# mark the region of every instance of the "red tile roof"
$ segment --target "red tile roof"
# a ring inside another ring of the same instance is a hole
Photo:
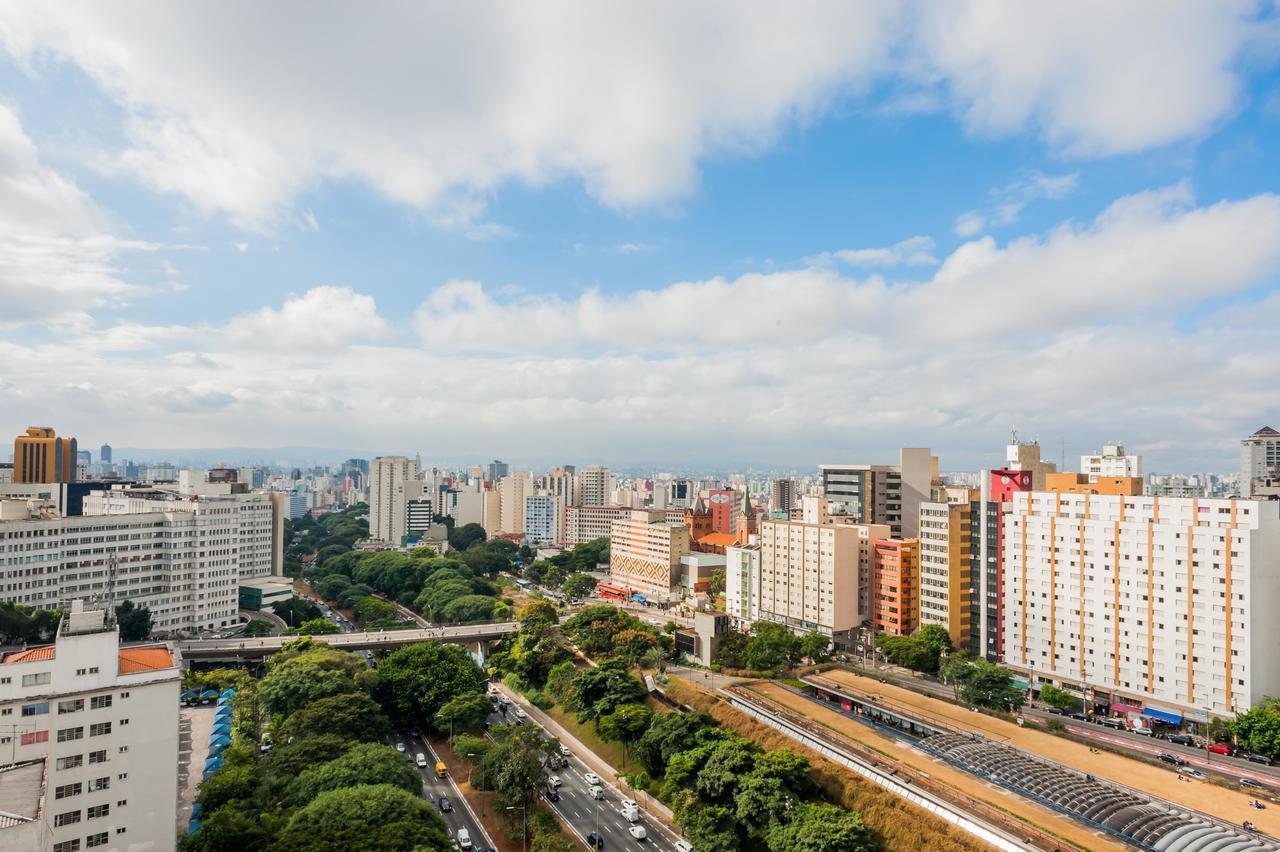
[[[6,664],[43,661],[53,660],[55,656],[55,645],[47,645],[8,654],[4,656],[0,663]]]
[[[166,647],[133,647],[119,650],[119,673],[124,674],[165,669],[173,666],[172,656]]]

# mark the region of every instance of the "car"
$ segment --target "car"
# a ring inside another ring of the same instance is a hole
[[[465,850],[472,850],[473,844],[468,829],[464,828],[457,829],[456,840],[460,849]]]
[[[1205,778],[1204,773],[1196,769],[1189,766],[1179,766],[1176,771],[1182,775],[1194,778]]]
[[[1059,708],[1055,707],[1051,707],[1046,711],[1052,715],[1065,715],[1065,711]]]
[[[562,744],[559,747],[559,751],[562,756],[567,758],[572,756],[569,748]]]
[[[405,753],[407,749],[406,744],[402,741],[396,743],[396,750],[401,753]]]
[[[638,809],[638,804],[635,800],[631,799],[622,799],[621,802],[621,807],[624,809]]]
[[[561,797],[557,790],[553,787],[550,787],[544,791],[543,796],[550,802],[558,802]]]
[[[443,813],[447,813],[452,812],[453,808],[451,803],[447,796],[441,796],[438,800],[438,804],[439,810]]]
[[[1188,762],[1184,759],[1170,753],[1163,752],[1158,754],[1157,753],[1157,758],[1162,761],[1177,766],[1185,766]]]
[[[605,798],[604,789],[601,785],[597,784],[590,787],[589,791],[591,798],[598,800],[602,800]]]
[[[1149,728],[1140,728],[1130,727],[1126,730],[1133,734],[1154,737],[1154,731]]]
[[[598,785],[600,782],[600,778],[593,772],[586,772],[584,775],[585,782],[589,785]]]
[[[604,843],[604,837],[594,832],[592,832],[587,835],[586,840],[588,846],[593,849],[603,849],[605,844]]]
[[[558,775],[551,775],[548,779],[548,784],[550,787],[557,788],[561,786],[562,782]]]
[[[1248,761],[1265,765],[1271,765],[1272,761],[1271,758],[1266,755],[1255,753],[1245,753],[1238,756]]]
[[[1215,742],[1213,743],[1209,743],[1204,746],[1205,750],[1211,753],[1223,755],[1231,755],[1232,749],[1228,743]]]
[[[1195,746],[1195,739],[1191,735],[1183,734],[1174,734],[1167,737],[1169,742],[1180,745],[1189,746]]]
[[[421,768],[425,768],[428,764],[427,759],[424,753],[417,753],[415,759],[416,765]]]
[[[635,823],[639,821],[640,817],[640,813],[638,808],[633,805],[631,806],[624,806],[621,810],[621,814],[628,822]]]
[[[631,836],[637,840],[644,841],[647,837],[647,830],[643,824],[634,824],[628,828],[628,831]]]
[[[1087,715],[1080,713],[1073,713],[1069,715],[1071,719],[1079,721],[1088,721],[1091,719]]]
[[[673,846],[675,852],[694,852],[694,848],[691,843],[685,840],[678,840]]]
[[[1250,778],[1244,777],[1238,778],[1238,783],[1242,786],[1259,789],[1266,789],[1265,785]]]
[[[422,732],[419,728],[415,727],[409,731],[411,737],[415,738],[419,738],[422,736]]]

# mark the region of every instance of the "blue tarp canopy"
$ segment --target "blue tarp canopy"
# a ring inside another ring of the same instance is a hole
[[[222,691],[222,696],[232,696],[236,694],[236,690],[233,688],[228,688]]]
[[[234,697],[224,694],[219,696],[217,703],[218,706],[228,706]]]
[[[213,768],[217,768],[221,766],[223,762],[223,758],[220,756],[212,756],[206,759],[205,766],[206,770]]]
[[[216,698],[219,694],[216,690],[210,689],[202,692],[200,695],[201,699],[208,698]]]
[[[218,706],[215,712],[215,716],[230,716],[232,712],[231,706],[226,704]]]
[[[202,812],[202,806],[200,802],[195,802],[192,807],[191,820],[197,820],[200,816]]]
[[[1177,725],[1182,723],[1183,719],[1182,715],[1174,712],[1155,709],[1156,708],[1147,707],[1142,711],[1144,715],[1151,717],[1155,719]]]
[[[212,732],[215,735],[228,735],[231,733],[230,724],[225,721],[215,726]]]
[[[225,733],[219,732],[215,732],[210,741],[210,745],[221,745],[225,746],[230,744],[230,738]]]
[[[641,594],[633,594],[632,599],[637,602],[646,602],[647,598]]]
[[[202,826],[201,822],[193,818],[189,823],[188,834],[193,834],[199,830]]]
[[[180,694],[180,698],[184,700],[190,698],[198,697],[198,693],[193,690],[184,691]]]

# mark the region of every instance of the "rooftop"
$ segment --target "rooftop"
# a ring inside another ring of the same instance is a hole
[[[1249,437],[1254,438],[1262,437],[1267,438],[1280,438],[1280,432],[1269,426],[1264,426]]]
[[[55,656],[55,646],[51,644],[5,654],[0,660],[0,664],[5,664],[35,662],[53,660]]]
[[[35,821],[41,818],[43,792],[45,777],[45,761],[42,759],[0,768],[0,829],[7,828]]]
[[[119,651],[119,674],[126,674],[167,669],[174,666],[172,654],[167,647],[162,645],[124,648]]]

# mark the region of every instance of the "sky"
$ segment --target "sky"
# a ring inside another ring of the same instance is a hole
[[[933,446],[948,471],[998,466],[1011,428],[1070,458],[1120,439],[1155,471],[1235,470],[1240,438],[1280,416],[1280,11],[1276,2],[1024,2],[388,3],[45,3],[0,1],[0,432],[47,424],[90,445],[150,447],[345,447],[439,458],[553,458],[564,462],[762,468],[895,460],[897,446]]]

